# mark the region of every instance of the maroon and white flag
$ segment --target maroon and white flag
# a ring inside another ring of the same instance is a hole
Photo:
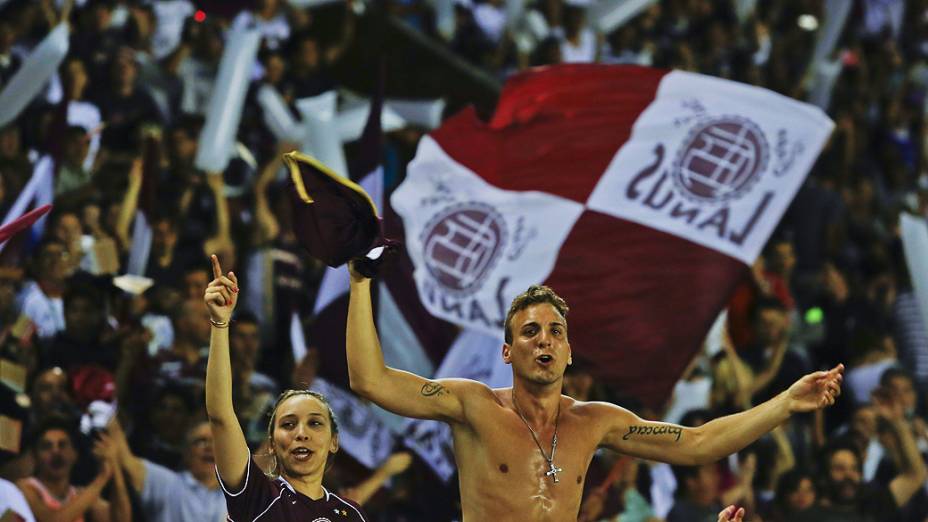
[[[736,284],[759,253],[815,161],[834,124],[820,109],[760,88],[691,73],[629,66],[572,65],[540,69],[516,76],[507,83],[492,120],[483,123],[472,110],[464,110],[421,141],[404,183],[391,195],[392,208],[402,217],[408,254],[420,300],[433,316],[502,338],[502,326],[510,300],[533,283],[545,282],[566,298],[571,307],[569,330],[574,357],[589,363],[596,376],[656,407],[665,400]]]

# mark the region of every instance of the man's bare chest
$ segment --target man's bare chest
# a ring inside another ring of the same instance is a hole
[[[518,478],[522,483],[555,484],[581,484],[587,468],[599,442],[599,438],[589,426],[584,426],[575,418],[563,417],[558,424],[556,434],[553,425],[533,433],[518,416],[504,412],[471,424],[468,430],[455,434],[455,448],[459,460],[464,459],[466,468],[478,468],[485,478],[497,477],[514,479]]]

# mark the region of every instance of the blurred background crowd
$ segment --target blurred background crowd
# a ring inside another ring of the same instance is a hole
[[[306,386],[325,371],[313,346],[312,309],[324,267],[301,252],[291,228],[280,152],[293,146],[278,142],[264,120],[255,94],[262,85],[274,86],[287,104],[335,90],[344,102],[370,90],[379,57],[387,62],[386,92],[393,97],[445,99],[447,116],[469,102],[488,115],[502,81],[527,67],[570,62],[622,63],[687,70],[759,85],[803,101],[812,98],[817,71],[809,66],[829,2],[812,0],[741,1],[665,0],[651,3],[623,23],[604,31],[595,6],[584,0],[532,0],[516,11],[503,0],[456,0],[449,4],[412,0],[306,2],[278,0],[83,0],[69,10],[54,0],[0,0],[0,87],[9,81],[30,51],[66,16],[72,27],[69,53],[54,78],[18,118],[0,129],[0,217],[7,213],[44,155],[54,159],[54,207],[41,236],[20,235],[0,253],[0,446],[0,509],[21,513],[22,493],[40,521],[62,506],[76,519],[179,521],[206,505],[221,518],[225,506],[214,475],[210,432],[204,418],[203,386],[210,329],[202,294],[210,278],[208,254],[215,253],[244,280],[242,306],[230,333],[235,407],[254,452],[264,439],[268,406],[282,389]],[[836,123],[835,133],[762,255],[732,297],[721,328],[692,363],[663,410],[653,411],[577,367],[569,369],[564,392],[578,399],[613,401],[646,417],[694,426],[767,400],[806,372],[846,364],[845,391],[833,409],[797,417],[749,448],[720,463],[687,469],[597,453],[587,477],[581,521],[712,521],[724,504],[744,505],[750,520],[928,521],[928,407],[928,337],[901,249],[898,213],[928,214],[928,0],[846,1],[854,5],[828,64],[838,68],[827,97],[817,99]],[[454,520],[458,513],[456,483],[442,484],[416,456],[400,447],[378,469],[367,469],[342,450],[325,483],[362,503],[375,521]],[[234,27],[257,27],[263,37],[237,138],[238,157],[224,173],[201,172],[193,164],[227,31]],[[383,151],[387,193],[401,181],[419,138],[429,129],[411,123],[387,132]],[[153,239],[141,273],[154,283],[148,289],[114,281],[130,264],[136,209],[147,209]],[[295,362],[290,344],[292,309],[304,318],[308,353]],[[99,427],[86,411],[99,400],[119,404],[116,420]]]

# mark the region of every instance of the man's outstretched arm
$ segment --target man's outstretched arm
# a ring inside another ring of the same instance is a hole
[[[794,413],[811,411],[832,405],[840,392],[843,364],[830,370],[808,374],[796,382],[787,390],[768,401],[746,411],[716,419],[696,428],[685,428],[664,423],[645,421],[628,411],[611,405],[599,405],[607,419],[607,429],[602,444],[623,453],[642,458],[683,465],[699,465],[717,461],[744,448],[785,421]]]
[[[449,379],[429,380],[415,374],[386,366],[374,322],[370,292],[371,280],[357,273],[349,263],[350,281],[350,297],[346,335],[346,350],[351,389],[359,395],[396,414],[410,417],[462,422],[465,418],[461,399],[465,388],[476,384],[470,381]]]

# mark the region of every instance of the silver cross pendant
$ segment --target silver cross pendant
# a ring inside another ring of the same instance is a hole
[[[546,472],[546,476],[553,476],[553,482],[558,484],[559,480],[557,474],[562,472],[562,468],[556,467],[553,462],[549,462],[550,469]]]

